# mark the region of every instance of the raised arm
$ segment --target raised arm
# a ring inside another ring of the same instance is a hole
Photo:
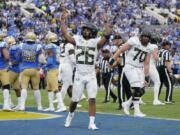
[[[101,39],[98,44],[98,47],[102,47],[104,45],[107,40],[109,40],[110,36],[110,34],[111,30],[109,25],[107,21],[107,17],[104,15],[103,14],[102,18],[104,21],[105,34],[104,35]]]
[[[126,51],[132,47],[127,43],[126,43],[122,45],[116,52],[113,56],[109,64],[112,66],[117,58],[121,55],[120,54]]]
[[[64,8],[64,12],[63,10],[60,20],[61,24],[61,30],[64,37],[68,42],[74,45],[75,45],[75,41],[71,35],[67,32],[67,29],[65,23],[65,19],[67,18],[68,14],[66,10]]]

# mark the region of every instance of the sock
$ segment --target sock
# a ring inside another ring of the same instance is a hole
[[[11,94],[9,94],[9,106],[11,107],[15,106],[14,105],[11,99]]]
[[[159,83],[155,83],[154,86],[154,101],[158,101],[158,97],[160,84]]]
[[[18,101],[17,107],[18,106],[20,106],[21,101],[21,97],[17,97]]]
[[[53,101],[54,96],[54,92],[48,92],[49,105],[50,108],[54,108]]]
[[[5,108],[6,107],[10,107],[9,104],[9,94],[10,96],[9,91],[8,89],[4,89],[3,91],[4,103]]]
[[[35,99],[38,106],[42,106],[41,101],[41,95],[40,90],[35,90],[34,93]]]
[[[62,99],[61,94],[59,91],[57,94],[56,92],[56,96],[58,101],[58,108],[65,107],[65,106]]]
[[[90,116],[89,118],[90,120],[89,124],[94,124],[95,118],[94,116]]]
[[[23,108],[24,109],[27,96],[27,89],[22,89],[21,94],[21,105]]]

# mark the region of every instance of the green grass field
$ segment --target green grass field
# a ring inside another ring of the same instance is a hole
[[[159,118],[174,119],[179,119],[180,121],[180,88],[175,88],[174,90],[173,99],[175,102],[175,104],[169,104],[157,106],[153,106],[152,104],[153,98],[153,89],[146,89],[146,93],[142,98],[145,103],[146,103],[145,105],[141,105],[141,109],[146,115],[147,113],[147,117]],[[97,112],[107,113],[120,114],[124,114],[122,110],[116,110],[117,106],[118,108],[118,103],[115,103],[103,104],[105,92],[104,90],[99,90],[97,97]],[[26,102],[26,106],[35,107],[37,107],[36,106],[35,102],[33,94],[34,95],[32,90],[29,90],[28,94],[28,98]],[[48,104],[47,91],[43,90],[41,91],[42,95],[42,101],[43,107],[48,107]],[[88,103],[86,99],[80,102],[80,104],[84,107],[82,107],[77,110],[86,111],[88,110]],[[12,99],[15,104],[17,102],[14,91],[11,91],[12,95]],[[160,99],[162,101],[164,101],[165,94],[165,90],[163,89]],[[0,93],[0,104],[4,103],[3,102],[3,99],[2,90]],[[66,105],[69,105],[70,101],[70,100],[67,96],[65,100]],[[118,91],[114,90],[115,93],[118,93],[116,92]],[[133,111],[130,113],[133,114]]]

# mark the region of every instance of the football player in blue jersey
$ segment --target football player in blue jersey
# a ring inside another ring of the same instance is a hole
[[[9,61],[9,55],[7,46],[6,42],[3,41],[6,36],[6,33],[2,32],[0,32],[0,80],[2,84],[3,92],[4,103],[3,106],[3,110],[10,111],[11,111],[11,109],[9,103],[9,97],[10,95],[9,90],[10,90],[9,75],[7,69]]]
[[[21,98],[20,111],[24,111],[25,109],[25,104],[27,96],[27,89],[30,81],[32,82],[32,86],[34,90],[34,94],[36,102],[38,106],[38,110],[42,110],[41,99],[41,94],[39,88],[39,82],[40,80],[38,68],[39,63],[39,59],[42,53],[42,47],[40,44],[36,44],[36,37],[35,33],[31,32],[28,32],[25,36],[25,42],[19,45],[19,52],[18,56],[21,63],[20,69],[22,73],[21,74],[21,85],[22,89],[21,94]]]
[[[11,65],[8,70],[9,70],[9,75],[10,83],[11,87],[15,90],[18,101],[18,103],[16,107],[13,109],[18,110],[19,110],[20,104],[20,88],[19,81],[20,69],[20,65],[17,59],[18,52],[19,50],[19,46],[17,45],[15,40],[14,37],[10,36],[6,38],[6,42],[8,45],[9,49],[10,65]]]
[[[59,63],[59,59],[57,51],[57,45],[55,44],[58,40],[58,38],[56,34],[51,32],[49,32],[46,36],[47,45],[45,47],[45,51],[46,61],[47,61],[45,65],[45,69],[47,70],[47,78],[46,76],[47,82],[48,97],[49,101],[49,108],[48,108],[44,111],[53,111],[55,110],[53,104],[53,96],[55,92],[56,94],[56,95],[58,103],[57,110],[56,112],[61,112],[66,110],[66,108],[63,103],[62,99],[61,94],[58,89],[58,73]]]

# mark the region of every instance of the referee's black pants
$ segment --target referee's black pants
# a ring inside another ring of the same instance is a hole
[[[159,97],[160,95],[163,84],[165,85],[166,89],[166,94],[165,101],[167,102],[171,102],[172,101],[173,87],[172,79],[168,72],[167,68],[162,66],[157,68],[159,69],[158,70],[160,78],[161,83],[159,93]]]
[[[127,78],[124,72],[123,71],[123,67],[119,67],[119,71],[117,72],[119,72],[118,81],[118,94],[119,108],[123,107],[122,106],[122,102],[125,102],[125,94],[127,99],[128,100],[131,96],[131,88],[128,80],[127,79]]]
[[[112,92],[111,88],[111,84],[112,78],[113,76],[111,72],[107,73],[102,73],[102,78],[103,84],[105,88],[106,92],[105,98],[105,102],[109,102],[110,100],[110,95],[112,97],[114,102],[115,102],[117,98],[115,94]]]

